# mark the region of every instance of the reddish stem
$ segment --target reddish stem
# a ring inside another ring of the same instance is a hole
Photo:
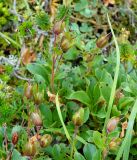
[[[51,85],[52,93],[54,93],[54,70],[56,61],[55,60],[55,53],[53,51],[52,60],[52,72],[51,81]],[[57,35],[55,34],[54,44],[54,48],[56,45],[56,41]]]

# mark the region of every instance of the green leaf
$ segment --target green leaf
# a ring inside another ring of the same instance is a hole
[[[79,27],[77,23],[72,23],[71,26],[71,30],[75,31],[77,34],[80,34]]]
[[[49,80],[48,75],[49,75],[46,69],[47,68],[42,65],[37,63],[31,63],[33,64],[28,64],[27,67],[28,71],[33,74],[35,75],[36,74],[41,76],[45,79],[45,83],[46,81],[48,85],[49,84]]]
[[[96,152],[97,151],[96,147],[92,144],[89,143],[85,145],[83,149],[84,155],[85,156],[87,160],[93,160],[93,156]]]
[[[68,60],[75,60],[77,57],[79,53],[79,52],[75,47],[71,47],[73,48],[70,48],[64,56],[65,59]]]
[[[95,11],[93,11],[89,8],[85,8],[84,10],[80,11],[80,14],[88,18],[92,17],[93,15],[94,13],[95,15]]]
[[[74,160],[85,160],[85,158],[81,155],[83,154],[78,153],[80,152],[75,152],[74,156]]]
[[[68,99],[80,101],[82,103],[88,106],[90,106],[91,102],[89,97],[87,93],[84,91],[75,91],[77,92],[73,92],[68,98]]]
[[[50,106],[44,105],[46,104],[41,104],[39,107],[42,115],[43,117],[43,123],[45,127],[48,127],[53,123],[52,118],[52,113],[49,107]]]
[[[80,30],[82,32],[91,32],[91,27],[89,27],[87,23],[82,23],[82,27],[81,25]]]
[[[101,150],[97,150],[93,156],[93,160],[102,160],[102,156],[101,152],[103,152]]]
[[[14,148],[12,155],[12,160],[27,160],[29,158],[25,157],[22,157],[20,153],[15,149]]]
[[[55,145],[54,146],[52,150],[53,153],[52,153],[55,159],[55,160],[59,158],[61,158],[61,153],[60,155],[61,150],[60,146],[57,144]]]
[[[112,108],[112,117],[115,116],[117,117],[121,115],[121,110],[120,112],[115,104]]]
[[[83,138],[77,135],[76,138],[78,141],[86,145],[87,143]]]
[[[88,107],[84,108],[84,118],[83,123],[85,123],[89,118],[90,111]]]
[[[77,11],[77,12],[82,10],[88,6],[88,1],[86,0],[81,0],[80,3],[76,3],[74,10]]]
[[[97,132],[99,131],[94,131],[93,134],[93,141],[96,145],[98,148],[102,149],[106,146],[105,145],[103,138],[101,137],[101,133]]]
[[[68,150],[65,144],[61,143],[59,144],[55,144],[53,147],[52,151],[53,159],[56,160],[67,160],[65,159],[66,155],[66,152],[68,152]]]

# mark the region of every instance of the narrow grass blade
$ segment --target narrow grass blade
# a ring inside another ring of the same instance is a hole
[[[129,158],[129,154],[131,141],[133,128],[134,123],[137,113],[137,100],[136,100],[131,112],[128,123],[128,127],[126,133],[126,135],[120,148],[117,154],[117,156],[115,160],[120,160],[120,159],[122,156],[123,154],[123,159],[126,160],[130,159]]]
[[[76,138],[77,140],[85,145],[88,143],[81,137],[77,135],[76,134]]]
[[[105,123],[104,124],[103,133],[105,132],[106,126],[108,121],[110,117],[111,111],[113,104],[115,94],[117,82],[119,73],[120,61],[120,52],[118,44],[113,30],[112,27],[108,14],[107,13],[107,17],[110,28],[112,33],[116,48],[116,56],[117,54],[116,67],[115,72],[114,79],[112,87],[109,101],[108,108],[106,115]]]
[[[21,45],[19,44],[15,41],[6,35],[0,32],[0,37],[1,37],[7,41],[11,43],[20,48],[21,48]]]
[[[64,123],[63,118],[61,113],[60,106],[58,98],[58,93],[56,96],[56,106],[59,117],[60,120],[62,125],[67,138],[69,142],[71,142],[71,138],[67,129]]]

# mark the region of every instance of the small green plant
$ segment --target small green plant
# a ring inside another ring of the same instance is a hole
[[[39,160],[43,159],[48,160],[52,159],[57,160],[99,160],[112,159],[121,160],[136,159],[137,154],[136,149],[137,140],[136,136],[137,124],[136,119],[137,109],[136,105],[137,89],[136,52],[137,46],[135,40],[135,28],[136,22],[135,9],[136,3],[130,2],[127,4],[123,5],[123,1],[89,1],[85,0],[75,1],[41,1],[25,0],[21,2],[15,0],[12,2],[6,3],[0,0],[0,15],[2,16],[0,20],[0,44],[1,48],[0,55],[0,159],[5,159],[14,160],[18,159],[25,160],[30,159]]]

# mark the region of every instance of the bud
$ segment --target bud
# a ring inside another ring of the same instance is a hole
[[[62,50],[66,52],[71,46],[70,43],[70,41],[64,37],[63,37],[61,41],[61,45],[60,45]]]
[[[32,96],[32,85],[31,84],[27,82],[25,85],[24,90],[24,96],[28,99],[30,99]]]
[[[112,118],[108,121],[107,128],[107,132],[109,133],[113,131],[117,126],[117,125],[120,120],[120,118],[118,117],[114,117]]]
[[[85,109],[81,108],[73,115],[72,120],[75,126],[81,126],[83,124],[84,116],[84,110]]]
[[[54,26],[53,31],[56,35],[59,35],[62,31],[62,21],[58,21],[60,22],[56,22]]]
[[[116,142],[112,141],[111,141],[109,145],[110,150],[115,150],[117,146]]]
[[[117,150],[119,145],[120,145],[121,141],[121,139],[119,138],[115,139],[115,138],[110,142],[109,146],[110,150]]]
[[[108,42],[110,38],[112,35],[110,32],[109,34],[108,34],[104,36],[99,38],[96,42],[96,44],[98,48],[102,48],[105,47],[105,46]]]
[[[18,140],[18,133],[16,132],[15,131],[12,135],[12,142],[15,146],[17,144]]]
[[[44,90],[41,91],[39,88],[38,84],[36,84],[33,86],[33,90],[34,100],[35,104],[39,105],[44,99]]]
[[[24,154],[26,156],[34,156],[36,153],[37,149],[35,144],[32,144],[29,142],[28,141],[24,147],[23,155]]]
[[[34,100],[35,104],[39,105],[44,99],[44,89],[43,91],[35,93],[34,94]]]
[[[42,126],[42,120],[40,116],[37,112],[33,112],[31,115],[31,119],[34,125],[37,126]]]
[[[41,137],[40,142],[41,147],[46,147],[50,145],[52,141],[52,136],[48,134],[45,134],[45,135]]]

